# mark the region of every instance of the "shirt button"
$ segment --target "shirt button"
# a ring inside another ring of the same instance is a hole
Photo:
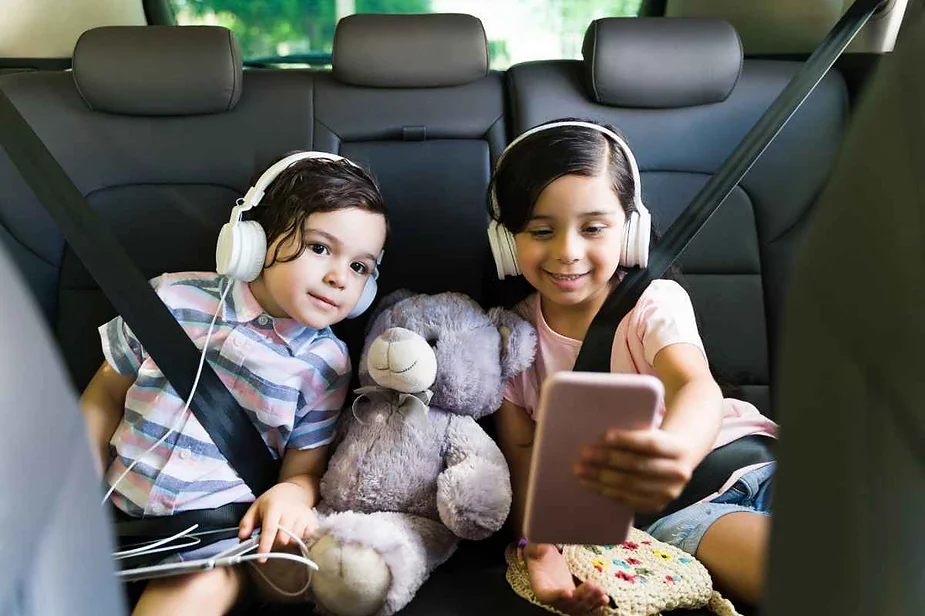
[[[183,460],[188,460],[192,457],[192,453],[187,449],[181,449],[179,453],[179,457]]]
[[[258,323],[262,326],[266,326],[270,323],[270,318],[266,315],[265,314],[261,314],[258,318]]]

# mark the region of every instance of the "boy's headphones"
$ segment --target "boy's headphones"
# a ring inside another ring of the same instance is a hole
[[[641,193],[641,181],[637,163],[627,144],[613,131],[594,123],[577,121],[562,121],[541,125],[526,131],[509,144],[501,154],[496,165],[497,170],[506,153],[521,141],[531,135],[546,130],[566,126],[583,127],[598,131],[612,140],[622,151],[629,163],[634,183],[634,211],[627,213],[624,231],[624,244],[621,256],[621,264],[628,267],[637,266],[641,268],[647,267],[651,226],[651,215],[642,202]],[[521,274],[517,261],[516,245],[514,235],[499,222],[500,209],[495,192],[495,186],[492,182],[490,190],[490,201],[492,216],[488,230],[490,245],[497,269],[498,278],[502,279],[506,276],[516,276]]]
[[[331,153],[312,151],[294,153],[280,160],[265,171],[243,197],[238,199],[232,211],[230,221],[222,226],[216,248],[217,273],[235,279],[249,282],[255,280],[263,270],[267,249],[267,238],[264,229],[256,220],[241,221],[242,213],[258,205],[262,199],[268,186],[286,169],[297,162],[308,159],[321,159],[333,161],[345,161],[357,168],[361,168],[348,159]],[[377,292],[378,266],[382,258],[380,252],[376,265],[367,280],[359,300],[346,318],[355,318],[368,309],[373,302]]]

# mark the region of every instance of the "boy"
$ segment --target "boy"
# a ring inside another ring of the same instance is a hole
[[[316,526],[313,510],[335,424],[350,381],[350,361],[345,346],[329,328],[352,313],[375,270],[387,235],[386,208],[376,183],[368,173],[348,160],[318,152],[289,156],[256,208],[246,213],[266,231],[267,247],[263,267],[253,280],[226,278],[215,273],[164,274],[151,283],[200,350],[207,341],[206,358],[255,424],[272,454],[282,461],[279,483],[257,498],[229,465],[120,316],[100,328],[105,361],[81,396],[81,405],[116,507],[131,517],[170,515],[189,510],[216,508],[230,503],[253,502],[239,525],[242,539],[261,526],[260,553],[287,546],[291,540],[280,526],[306,538]],[[254,567],[225,568],[185,576],[151,580],[145,589],[133,614],[225,614],[248,584]]]

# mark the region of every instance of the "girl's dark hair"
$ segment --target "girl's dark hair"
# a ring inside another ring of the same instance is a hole
[[[595,177],[605,172],[609,177],[611,185],[627,215],[635,209],[635,183],[630,165],[622,149],[610,138],[600,131],[588,127],[567,125],[533,134],[505,152],[490,181],[488,199],[490,215],[515,234],[524,231],[541,192],[555,180],[567,175]],[[535,291],[523,276],[501,281],[500,302],[507,308],[511,308]],[[710,367],[725,396],[730,397],[739,392],[729,378],[710,362]],[[663,277],[677,282],[687,289],[680,267],[672,265]],[[658,243],[660,235],[653,221],[650,239],[650,252]],[[621,132],[613,126],[598,121],[599,125],[613,132],[626,141]],[[573,121],[589,122],[578,118],[561,118],[552,122]],[[493,212],[492,193],[499,205],[499,212]],[[617,274],[626,270],[621,265]]]
[[[299,257],[306,249],[303,232],[305,222],[312,213],[333,211],[350,208],[358,208],[384,216],[388,234],[388,215],[384,200],[375,180],[369,172],[344,160],[306,159],[297,162],[285,169],[269,185],[263,198],[258,206],[246,212],[243,218],[259,222],[266,232],[268,246],[281,237],[285,239],[277,245],[270,263],[292,261]],[[282,259],[279,255],[279,246],[294,240],[298,250]]]
[[[504,204],[496,218],[514,234],[524,230],[540,194],[552,182],[566,175],[593,177],[606,173],[609,177],[613,189],[627,213],[635,211],[634,198],[635,185],[629,162],[621,148],[611,139],[601,132],[584,126],[563,126],[531,135],[507,151],[502,158],[490,181],[489,192],[495,195],[498,203]],[[612,126],[599,124],[618,135],[623,136]],[[566,118],[556,122],[574,120]]]

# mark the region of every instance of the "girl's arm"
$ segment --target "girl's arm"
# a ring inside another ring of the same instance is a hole
[[[109,456],[109,442],[124,414],[126,395],[135,377],[120,375],[107,362],[103,362],[80,397],[80,405],[83,412],[91,445],[97,456],[100,473],[105,469]]]
[[[659,430],[644,430],[632,431],[610,430],[600,442],[585,448],[581,461],[575,470],[589,488],[627,504],[642,513],[657,513],[680,495],[690,478],[694,469],[711,449],[719,431],[722,419],[722,395],[710,372],[702,351],[694,344],[678,343],[664,348],[655,356],[654,367],[665,388],[666,396],[666,414]]]
[[[505,399],[495,415],[499,444],[510,468],[513,497],[511,512],[514,529],[517,537],[522,536],[522,526],[535,431],[535,424],[524,409]]]
[[[722,417],[722,394],[711,373],[702,351],[694,345],[682,343],[668,346],[656,354],[653,362],[657,375],[665,386],[666,402],[666,414],[661,426],[662,430],[682,436],[687,444],[689,461],[695,466],[709,453],[721,427]]]

